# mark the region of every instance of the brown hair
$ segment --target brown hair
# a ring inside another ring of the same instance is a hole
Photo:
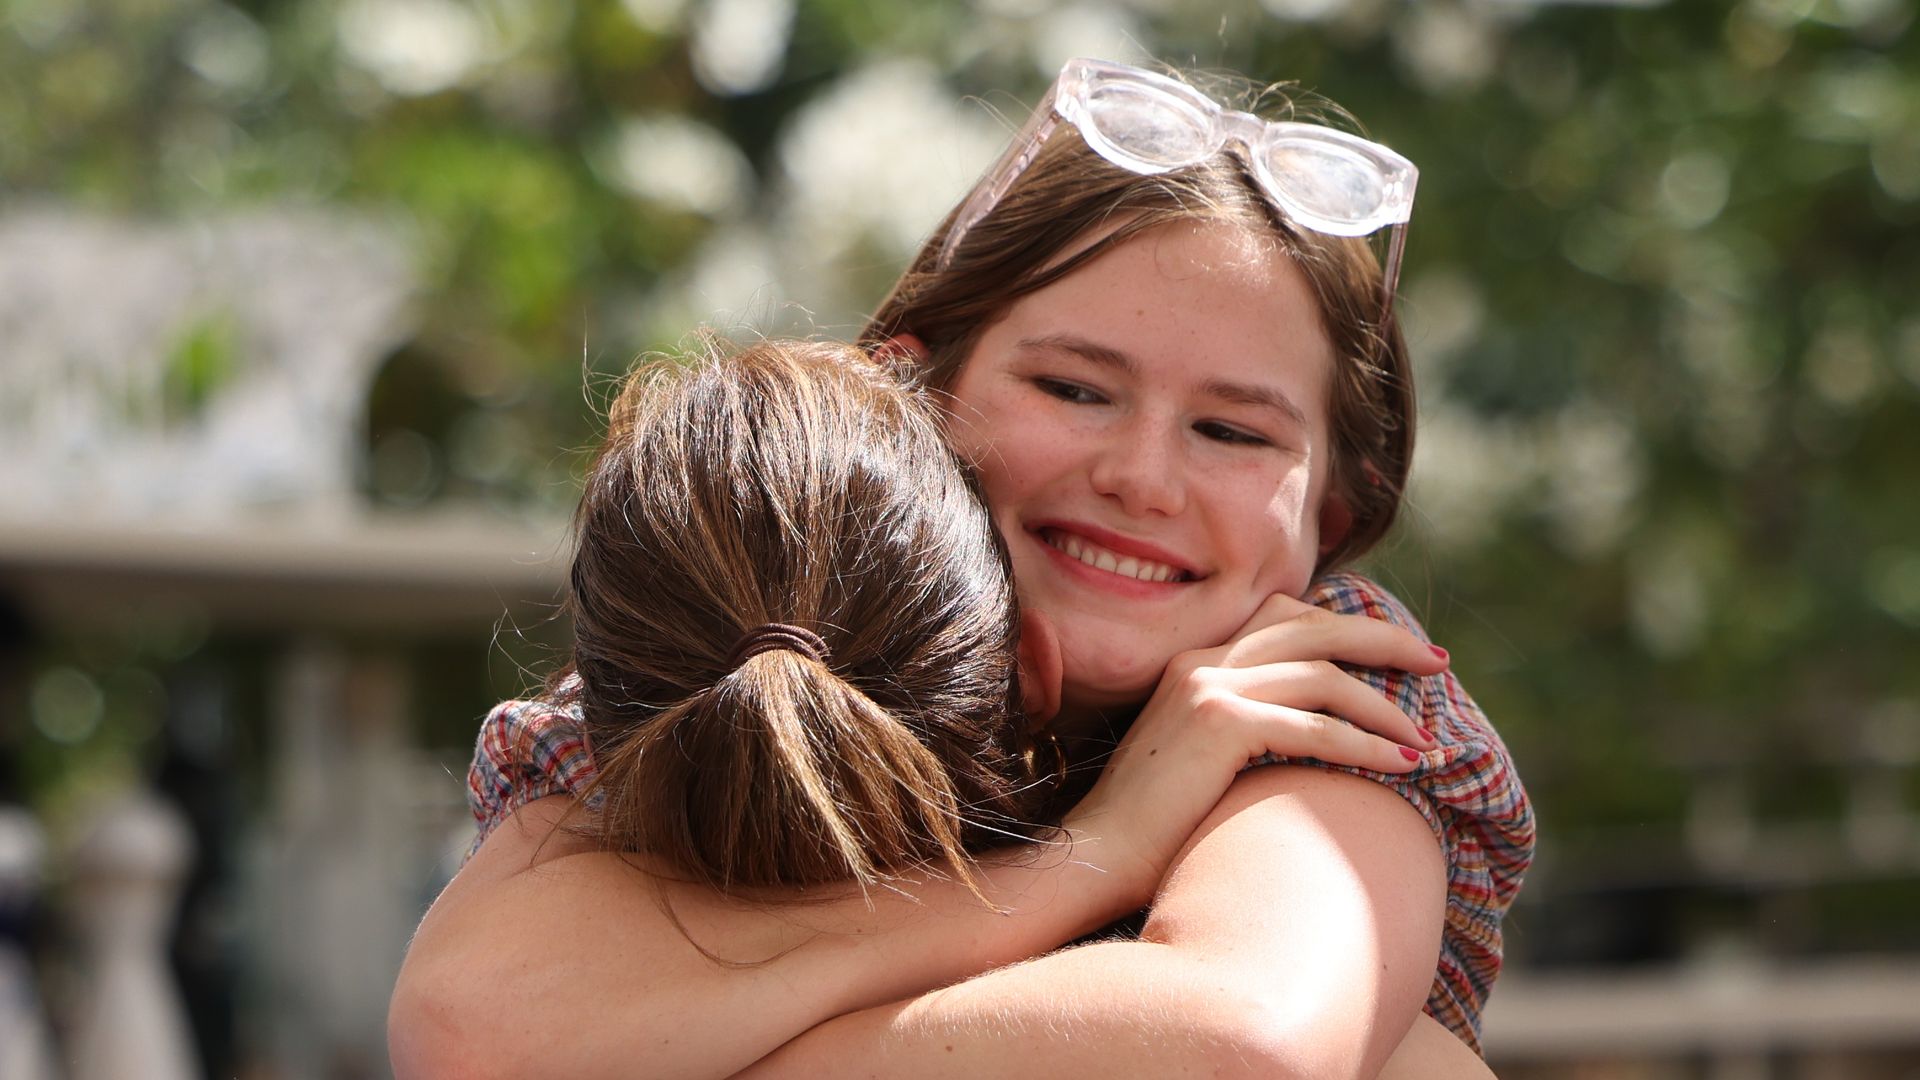
[[[611,849],[649,854],[680,875],[720,890],[878,879],[913,865],[943,861],[969,881],[967,854],[1009,837],[1025,837],[1041,796],[1018,704],[1015,606],[1007,558],[965,473],[945,446],[933,406],[850,345],[768,340],[731,352],[715,347],[638,368],[620,390],[576,516],[577,548],[570,573],[574,663],[553,688],[580,707],[599,775],[584,797],[589,831]],[[731,662],[744,635],[768,623],[792,624],[820,636],[826,658],[777,647]]]
[[[930,354],[919,375],[930,387],[949,387],[982,333],[1021,297],[1052,283],[1133,236],[1177,222],[1224,222],[1272,237],[1302,270],[1319,304],[1323,325],[1335,352],[1329,418],[1333,444],[1330,488],[1352,511],[1352,528],[1319,562],[1322,572],[1367,552],[1388,530],[1396,516],[1411,458],[1415,401],[1407,352],[1397,322],[1383,318],[1383,271],[1367,240],[1334,237],[1295,227],[1265,196],[1239,159],[1225,150],[1202,164],[1159,175],[1140,175],[1112,165],[1086,146],[1073,126],[1062,123],[1001,200],[964,235],[945,270],[936,266],[953,214],[932,235],[863,330],[862,341],[871,347],[899,334],[914,334],[927,344]],[[1077,251],[1075,245],[1108,228],[1112,231]],[[1288,103],[1289,118],[1300,118],[1301,109]]]

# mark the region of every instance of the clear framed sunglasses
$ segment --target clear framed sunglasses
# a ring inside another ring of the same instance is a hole
[[[1267,196],[1295,225],[1328,235],[1359,238],[1392,227],[1387,246],[1383,311],[1392,304],[1418,173],[1416,166],[1391,149],[1346,132],[1313,123],[1265,120],[1246,112],[1226,109],[1185,83],[1128,65],[1088,59],[1069,60],[1019,136],[962,207],[941,248],[936,268],[945,270],[968,232],[999,203],[1063,119],[1075,126],[1088,147],[1116,166],[1139,174],[1156,175],[1199,163],[1231,144]]]

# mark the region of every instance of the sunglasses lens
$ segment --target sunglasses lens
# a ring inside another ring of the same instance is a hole
[[[1163,93],[1124,83],[1109,83],[1095,87],[1086,102],[1086,118],[1100,139],[1114,150],[1134,159],[1137,163],[1158,171],[1193,163],[1212,151],[1214,139],[1210,115]]]
[[[1265,164],[1275,184],[1286,192],[1296,211],[1314,219],[1300,222],[1319,231],[1343,235],[1362,235],[1388,223],[1383,217],[1388,208],[1387,181],[1377,163],[1344,146],[1315,140],[1288,138],[1276,140],[1266,148]]]

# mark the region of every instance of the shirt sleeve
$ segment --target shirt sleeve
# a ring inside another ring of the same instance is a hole
[[[595,774],[582,721],[576,706],[537,699],[504,701],[492,709],[481,725],[467,779],[467,801],[478,830],[467,856],[471,857],[492,830],[517,808],[535,800],[555,794],[579,794],[590,784]]]
[[[1508,751],[1489,721],[1451,672],[1421,678],[1402,671],[1367,669],[1352,671],[1435,735],[1438,744],[1407,774],[1392,774],[1342,766],[1327,766],[1375,780],[1400,793],[1428,823],[1440,841],[1448,864],[1447,905],[1440,958],[1425,1010],[1478,1052],[1481,1010],[1502,965],[1502,923],[1534,855],[1535,825],[1532,808]],[[1317,580],[1302,599],[1336,613],[1363,615],[1402,626],[1426,641],[1428,636],[1404,604],[1377,583],[1354,573],[1336,573]]]

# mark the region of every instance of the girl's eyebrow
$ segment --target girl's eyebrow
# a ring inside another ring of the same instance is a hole
[[[1075,335],[1053,334],[1022,339],[1017,343],[1020,350],[1067,352],[1102,367],[1109,368],[1123,374],[1137,375],[1138,366],[1131,356],[1121,350],[1097,343]]]
[[[1208,395],[1232,403],[1266,408],[1278,411],[1290,422],[1303,428],[1311,428],[1306,412],[1277,387],[1220,380],[1210,380],[1200,388]]]
[[[1281,390],[1275,386],[1214,379],[1201,384],[1200,392],[1228,403],[1272,409],[1294,424],[1304,428],[1312,427],[1306,412]],[[1131,376],[1138,374],[1138,364],[1127,352],[1074,335],[1054,334],[1021,339],[1016,346],[1023,351],[1047,351],[1068,353],[1101,367]]]

